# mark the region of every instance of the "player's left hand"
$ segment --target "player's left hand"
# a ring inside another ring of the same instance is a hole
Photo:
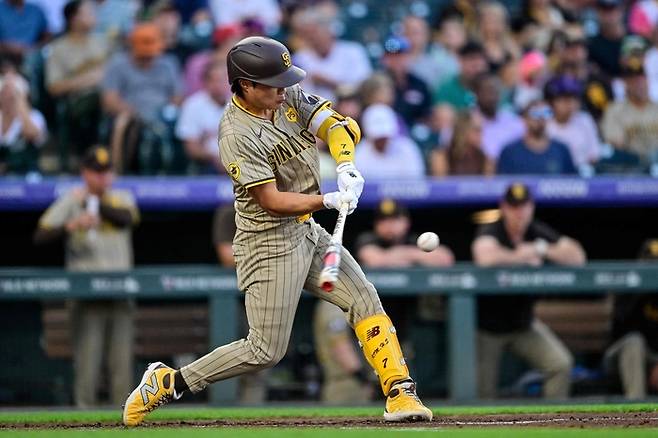
[[[339,191],[327,193],[323,195],[323,203],[326,208],[340,210],[341,206],[345,203],[349,203],[348,215],[352,213],[357,207],[358,201],[354,193],[350,191]]]
[[[337,172],[337,182],[339,191],[351,191],[356,196],[357,200],[360,198],[364,187],[364,179],[352,162],[343,162],[337,166],[336,170]]]

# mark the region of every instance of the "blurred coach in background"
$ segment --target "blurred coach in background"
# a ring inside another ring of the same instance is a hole
[[[66,269],[73,271],[125,271],[131,269],[133,264],[131,229],[138,221],[138,211],[130,192],[112,189],[113,176],[109,151],[103,147],[93,147],[85,154],[82,164],[82,178],[85,185],[73,189],[60,196],[41,217],[34,237],[35,243],[40,244],[65,239]],[[121,404],[133,385],[133,320],[134,302],[127,300],[82,300],[71,303],[75,379],[74,386],[75,402],[78,407],[88,407],[97,404],[97,394],[99,387],[104,340],[109,339],[107,354],[110,386],[109,390],[111,402],[117,407]]]
[[[534,316],[534,296],[525,295],[479,296],[477,301],[478,317],[478,338],[479,390],[481,398],[493,398],[496,394],[500,361],[503,351],[508,349],[544,374],[543,395],[547,398],[568,398],[570,388],[570,374],[574,358],[564,345],[546,325]],[[578,266],[586,263],[586,255],[578,242],[559,233],[547,225],[534,218],[534,203],[528,186],[516,182],[508,187],[500,204],[501,219],[483,226],[478,232],[472,247],[474,263],[483,267],[506,266],[530,266],[537,267],[547,264]]]

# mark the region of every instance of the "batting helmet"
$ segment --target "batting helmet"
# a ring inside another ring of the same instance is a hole
[[[237,79],[244,79],[276,88],[284,88],[296,84],[305,78],[306,72],[300,68],[293,65],[289,51],[283,44],[273,39],[259,36],[251,36],[240,41],[228,52],[227,63],[229,83],[233,84]]]

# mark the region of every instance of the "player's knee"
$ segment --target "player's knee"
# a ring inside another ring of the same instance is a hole
[[[638,332],[632,332],[624,337],[622,349],[626,351],[633,351],[644,352],[646,349],[646,340],[643,335]]]
[[[570,374],[572,369],[574,365],[574,360],[573,356],[569,351],[565,349],[558,354],[554,357],[548,371],[553,374]]]
[[[255,351],[256,365],[260,368],[269,368],[273,367],[281,361],[285,354],[285,349],[266,349],[260,348]]]

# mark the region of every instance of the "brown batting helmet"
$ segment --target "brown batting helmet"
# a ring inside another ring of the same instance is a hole
[[[233,84],[237,79],[244,79],[276,88],[283,88],[291,86],[299,82],[305,78],[306,72],[300,68],[293,65],[289,51],[282,43],[270,38],[258,36],[251,36],[240,41],[228,52],[227,61],[229,83]]]

